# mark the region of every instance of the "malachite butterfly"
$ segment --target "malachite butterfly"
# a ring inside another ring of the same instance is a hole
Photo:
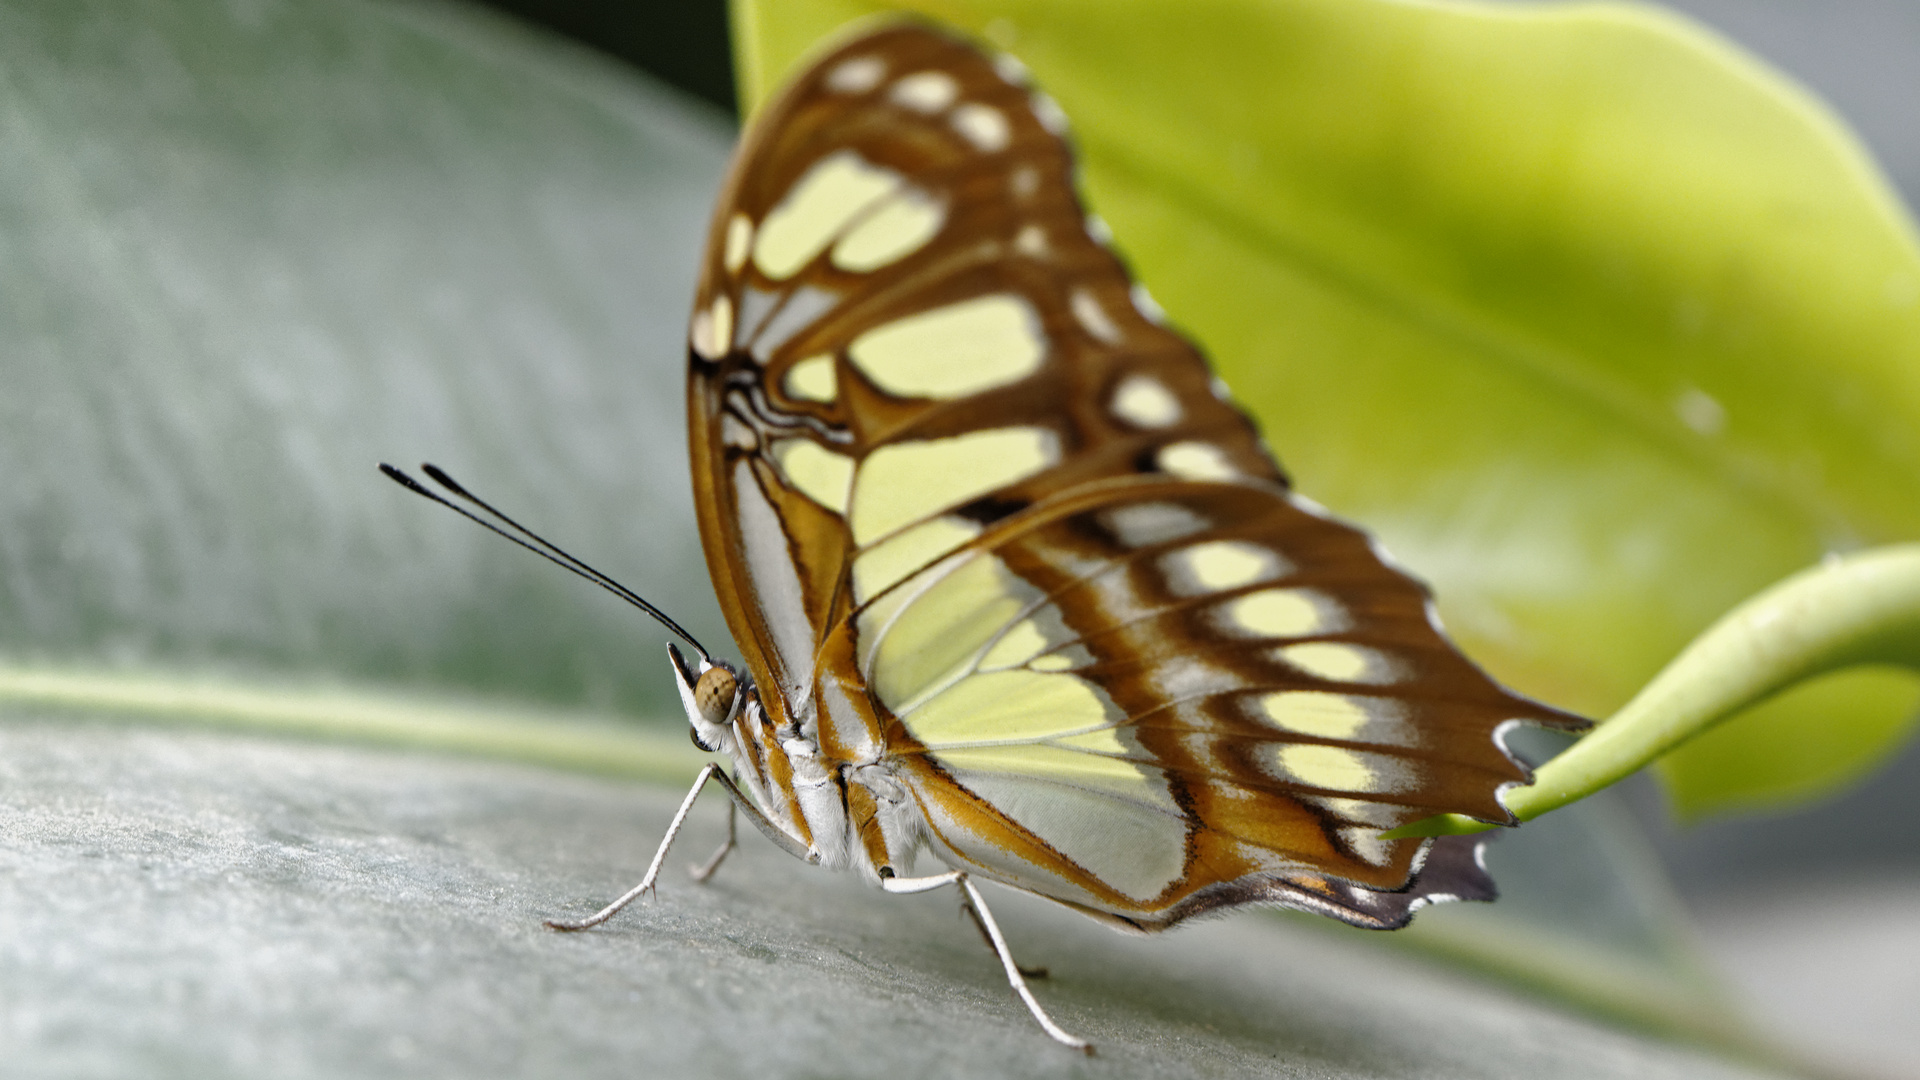
[[[972,880],[987,879],[1047,897],[1127,931],[1159,931],[1197,914],[1249,903],[1307,909],[1363,927],[1396,928],[1429,902],[1493,898],[1475,837],[1383,839],[1382,832],[1442,812],[1510,823],[1498,792],[1529,777],[1501,745],[1502,729],[1519,721],[1575,729],[1585,721],[1506,691],[1461,655],[1440,632],[1426,591],[1358,531],[1297,494],[1195,346],[1171,328],[1079,202],[1061,109],[1031,86],[1021,66],[926,25],[890,23],[831,49],[797,76],[744,133],[710,227],[691,321],[688,392],[692,476],[705,555],[743,666],[671,654],[695,742],[727,760],[703,769],[666,842],[707,780],[786,851],[899,893],[958,885],[1031,1013],[1056,1040],[1085,1048],[1047,1016],[1027,987]],[[572,929],[598,924],[655,882],[667,843],[638,889]],[[924,853],[940,872],[914,876]]]

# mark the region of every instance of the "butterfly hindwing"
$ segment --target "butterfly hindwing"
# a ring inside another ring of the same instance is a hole
[[[1208,903],[1223,884],[1312,874],[1388,891],[1403,886],[1424,846],[1418,841],[1380,841],[1378,832],[1442,811],[1502,819],[1494,791],[1525,776],[1490,736],[1517,713],[1514,700],[1455,654],[1430,623],[1420,587],[1381,566],[1365,536],[1275,492],[1250,485],[1148,478],[1090,486],[1042,504],[863,604],[854,620],[864,680],[895,721],[887,745],[915,768],[933,836],[972,863],[1006,874],[1034,866],[1088,894],[1078,901],[1105,910],[1181,911]],[[1008,838],[1009,825],[1032,835],[1021,845]]]
[[[1472,861],[1443,844],[1420,888],[1408,889],[1431,843],[1380,840],[1379,832],[1442,811],[1507,821],[1495,792],[1526,777],[1494,738],[1513,719],[1565,724],[1574,719],[1502,691],[1436,630],[1423,587],[1386,563],[1364,535],[1294,496],[1248,420],[1224,399],[1198,350],[1166,326],[1079,205],[1057,108],[1027,88],[1018,70],[931,29],[896,25],[824,57],[753,124],[722,197],[694,310],[690,407],[696,497],[715,585],[774,728],[813,733],[825,758],[844,767],[850,820],[871,860],[896,860],[922,839],[949,862],[1136,925],[1153,928],[1217,905],[1263,899],[1326,911],[1365,925],[1392,925],[1430,892],[1474,893]],[[874,799],[896,798],[915,827],[871,825]]]

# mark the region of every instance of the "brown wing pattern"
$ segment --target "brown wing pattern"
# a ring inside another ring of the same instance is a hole
[[[867,841],[876,864],[923,838],[948,861],[1146,928],[1221,904],[1265,900],[1322,910],[1365,925],[1395,925],[1428,894],[1483,891],[1469,844],[1445,844],[1410,888],[1428,844],[1378,839],[1379,831],[1444,810],[1507,821],[1495,792],[1526,775],[1496,744],[1495,730],[1514,719],[1569,726],[1578,720],[1505,692],[1459,655],[1434,626],[1423,587],[1387,564],[1364,535],[1300,500],[1192,345],[1167,327],[1079,205],[1058,111],[1012,65],[926,27],[892,25],[844,46],[813,64],[750,128],[723,192],[695,305],[689,396],[696,499],[714,585],[774,724],[811,731],[829,759],[884,769],[912,794],[925,832]]]

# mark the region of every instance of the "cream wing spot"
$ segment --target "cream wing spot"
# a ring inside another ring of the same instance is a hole
[[[1007,149],[1011,140],[1011,129],[1006,117],[998,110],[980,103],[967,103],[954,110],[950,122],[955,129],[979,150],[986,153],[995,153]]]
[[[1121,380],[1115,388],[1111,401],[1111,407],[1116,416],[1133,427],[1145,429],[1165,428],[1177,423],[1183,418],[1183,410],[1177,397],[1158,380],[1144,374],[1132,374]]]
[[[772,456],[792,486],[817,503],[839,514],[845,514],[854,470],[852,459],[826,449],[808,439],[790,438],[774,442],[771,447]]]
[[[1367,727],[1371,718],[1366,708],[1357,700],[1341,695],[1315,691],[1284,691],[1264,695],[1258,699],[1258,719],[1288,733],[1333,740],[1352,740]]]
[[[854,561],[853,572],[855,603],[861,604],[953,551],[979,535],[983,528],[979,523],[963,518],[944,516],[928,521],[899,533],[860,553]]]
[[[1036,225],[1029,224],[1023,227],[1015,237],[1013,244],[1014,249],[1021,254],[1031,258],[1042,258],[1048,254],[1049,248],[1044,230]]]
[[[894,530],[1043,471],[1059,461],[1058,437],[1049,429],[1036,427],[1018,427],[987,430],[948,438],[885,445],[869,453],[856,474],[850,521],[856,543],[863,546]]]
[[[797,362],[787,371],[782,384],[784,391],[789,398],[830,404],[837,399],[837,376],[834,359],[831,355],[816,355]]]
[[[1229,693],[1242,687],[1243,680],[1231,669],[1190,656],[1177,663],[1160,664],[1152,673],[1152,687],[1164,699],[1177,702]]]
[[[710,307],[695,311],[690,324],[689,339],[692,349],[699,355],[708,360],[718,360],[722,354],[714,345],[713,320]]]
[[[1344,695],[1318,691],[1286,691],[1264,697],[1261,703],[1269,721],[1290,725],[1286,728],[1294,733],[1344,741],[1416,747],[1426,743],[1419,728],[1411,721],[1412,710],[1407,703],[1392,698],[1366,695]]]
[[[1107,314],[1091,291],[1084,288],[1076,288],[1069,298],[1069,306],[1077,322],[1095,339],[1109,345],[1120,343],[1122,336],[1120,329]]]
[[[931,114],[944,110],[954,103],[959,93],[958,82],[951,76],[941,71],[923,71],[902,78],[896,82],[888,92],[888,99],[903,107],[920,113]]]
[[[728,274],[737,274],[743,265],[750,250],[753,231],[752,223],[743,213],[735,213],[729,222],[725,243],[723,264]]]
[[[1199,481],[1228,481],[1238,479],[1240,474],[1221,449],[1213,445],[1197,441],[1182,441],[1165,446],[1158,451],[1155,460],[1160,470],[1183,479]]]
[[[1307,786],[1329,790],[1385,794],[1403,791],[1413,779],[1407,763],[1391,756],[1327,745],[1303,743],[1279,743],[1270,747],[1278,776]]]
[[[1239,597],[1222,607],[1222,616],[1226,629],[1241,634],[1262,637],[1300,637],[1333,632],[1346,627],[1335,600],[1313,590],[1274,588],[1262,590]]]
[[[1389,657],[1373,649],[1341,642],[1310,642],[1281,648],[1275,651],[1276,658],[1310,675],[1327,681],[1369,684],[1385,684],[1398,681],[1399,665]]]
[[[1111,227],[1098,214],[1089,214],[1085,216],[1083,224],[1088,237],[1098,244],[1104,247],[1112,244],[1114,237]]]
[[[852,272],[869,272],[897,261],[918,250],[938,234],[945,221],[946,211],[943,205],[918,189],[908,189],[895,195],[849,230],[833,247],[830,260],[836,268]]]
[[[1030,95],[1030,105],[1037,120],[1046,131],[1055,136],[1066,136],[1069,125],[1066,114],[1056,102],[1045,93],[1036,91]]]
[[[1131,299],[1137,311],[1150,322],[1161,326],[1166,320],[1165,311],[1154,299],[1144,285],[1136,283],[1131,287]]]
[[[1101,516],[1102,524],[1125,546],[1132,548],[1146,547],[1179,539],[1204,531],[1210,524],[1207,519],[1178,504],[1155,502],[1146,502],[1120,506],[1104,512]]]
[[[848,59],[839,64],[828,75],[824,83],[830,91],[846,94],[866,93],[878,85],[885,75],[886,67],[883,61],[873,55]]]
[[[710,351],[702,351],[710,359],[715,359],[726,354],[732,348],[734,331],[733,306],[729,297],[722,295],[714,299],[709,309],[706,327]]]
[[[1170,586],[1177,594],[1190,596],[1235,589],[1280,576],[1285,567],[1280,557],[1269,549],[1244,541],[1208,541],[1170,552],[1160,561]]]
[[[882,391],[894,397],[952,399],[1021,380],[1039,368],[1049,348],[1037,314],[1027,300],[1013,293],[995,293],[903,317],[870,330],[853,340],[848,353],[857,368]]]
[[[895,190],[902,181],[897,173],[870,164],[851,150],[839,150],[814,163],[796,182],[764,220],[753,243],[752,259],[763,275],[774,280],[785,280],[808,263],[872,203]]]

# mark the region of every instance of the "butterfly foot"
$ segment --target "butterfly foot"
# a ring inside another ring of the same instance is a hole
[[[577,932],[587,930],[599,924],[592,919],[576,921],[543,920],[543,925],[550,929],[561,932]]]

